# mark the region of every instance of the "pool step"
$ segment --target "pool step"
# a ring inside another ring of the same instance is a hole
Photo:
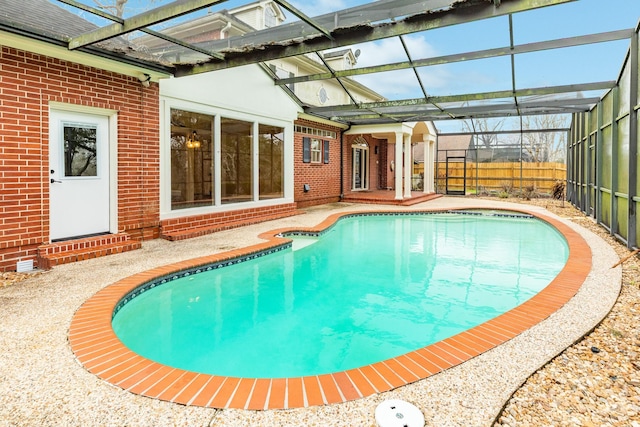
[[[351,192],[344,195],[343,202],[351,203],[374,204],[406,206],[410,206],[442,197],[442,194],[413,192],[411,197],[398,200],[394,200],[395,193],[391,191],[376,191],[368,192]]]
[[[98,257],[139,249],[142,245],[141,241],[132,240],[128,234],[124,233],[116,233],[63,241],[39,246],[37,250],[37,262],[38,268],[47,270],[55,266]]]

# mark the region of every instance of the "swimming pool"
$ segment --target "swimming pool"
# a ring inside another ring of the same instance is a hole
[[[127,347],[141,355],[165,365],[202,373],[239,377],[269,378],[319,375],[352,369],[402,355],[439,341],[485,322],[519,305],[537,293],[555,277],[567,261],[568,249],[564,238],[546,223],[522,214],[473,214],[466,213],[353,215],[342,219],[319,236],[315,233],[290,233],[294,245],[258,258],[249,257],[230,265],[220,264],[195,274],[160,280],[153,288],[132,295],[119,305],[113,320],[114,331]]]
[[[569,252],[565,266],[549,285],[524,303],[482,324],[435,343],[402,355],[368,365],[329,374],[281,378],[246,378],[198,373],[158,363],[129,350],[115,334],[112,327],[113,315],[127,300],[165,280],[187,276],[215,265],[225,265],[238,259],[280,250],[289,241],[281,235],[293,232],[300,234],[322,233],[329,229],[342,217],[361,212],[333,214],[315,227],[304,229],[279,229],[259,235],[266,241],[245,248],[201,257],[156,268],[130,276],[104,288],[84,303],[73,316],[69,330],[69,344],[76,358],[87,370],[108,382],[130,392],[158,399],[189,405],[223,408],[234,408],[258,410],[302,407],[343,402],[393,389],[430,376],[466,361],[507,341],[540,322],[560,308],[577,292],[591,269],[591,251],[582,237],[562,222],[537,212],[524,209],[520,213],[530,214],[547,222],[560,232],[568,244]]]

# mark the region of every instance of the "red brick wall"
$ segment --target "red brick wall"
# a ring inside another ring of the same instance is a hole
[[[203,32],[193,36],[185,38],[185,42],[194,44],[200,42],[205,42],[215,40],[220,40],[221,36],[221,32],[220,29],[215,29],[215,30]]]
[[[241,209],[223,212],[186,216],[184,217],[162,220],[161,235],[170,240],[178,240],[181,238],[171,235],[183,233],[191,237],[197,234],[190,232],[199,229],[228,229],[247,224],[254,223],[261,219],[272,219],[289,215],[296,213],[296,203],[290,203],[271,206]],[[204,230],[202,234],[208,234],[208,231]]]
[[[340,129],[338,128],[301,119],[296,121],[296,125],[333,131],[338,135],[335,139],[296,132],[294,136],[294,199],[299,207],[304,207],[339,201],[341,192],[340,185]],[[330,146],[329,153],[329,163],[303,163],[303,137],[311,137],[329,141]],[[303,189],[303,184],[309,184],[311,190],[305,193]]]
[[[363,137],[369,145],[369,169],[368,186],[369,190],[376,190],[386,188],[386,183],[388,172],[385,164],[387,160],[387,141],[383,140],[377,139],[368,134],[362,135],[351,135],[345,136],[344,163],[345,191],[350,191],[353,187],[353,175],[352,171],[353,155],[351,146],[354,140],[358,137]]]
[[[48,139],[49,103],[53,101],[67,104],[116,110],[118,125],[118,232],[126,232],[136,239],[158,238],[160,234],[159,207],[159,89],[153,82],[150,87],[143,87],[137,78],[97,69],[61,60],[2,46],[0,52],[0,271],[14,270],[18,260],[35,259],[37,246],[49,243],[49,156]],[[330,141],[330,163],[312,164],[302,162],[302,138],[306,135],[296,133],[294,137],[294,199],[300,207],[340,201],[340,128],[300,119],[295,124],[334,131],[337,135],[337,139],[321,138]],[[200,218],[211,224],[228,215],[223,213]],[[351,176],[350,161],[345,163],[345,179]],[[248,214],[240,208],[237,213],[239,220]],[[310,184],[310,192],[303,192],[303,184]],[[249,214],[256,217],[267,212],[256,212]],[[291,211],[294,207],[286,204],[283,209]],[[350,156],[350,149],[345,149],[345,156]],[[349,188],[350,182],[345,181],[345,188]],[[195,226],[201,222],[195,218]],[[169,220],[163,227],[171,225]]]
[[[0,271],[13,270],[18,260],[35,258],[36,246],[49,242],[49,228],[48,113],[50,101],[93,107],[118,110],[118,231],[131,233],[135,238],[151,238],[159,236],[159,92],[156,83],[145,89],[135,77],[130,77],[3,46],[0,51]]]
[[[391,171],[390,165],[394,158],[394,145],[389,144],[387,139],[378,141],[380,156],[379,166],[381,178],[380,185],[380,189],[395,189],[395,184],[394,180],[395,174],[395,170]]]

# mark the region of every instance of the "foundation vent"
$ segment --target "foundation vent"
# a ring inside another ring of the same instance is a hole
[[[16,271],[19,272],[28,272],[33,270],[34,269],[33,264],[33,260],[23,260],[25,261],[20,261],[16,263]]]

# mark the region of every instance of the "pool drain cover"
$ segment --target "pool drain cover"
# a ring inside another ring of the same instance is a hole
[[[405,401],[399,400],[387,400],[378,405],[375,411],[375,417],[378,427],[423,427],[425,423],[424,417],[420,410],[415,406]]]

